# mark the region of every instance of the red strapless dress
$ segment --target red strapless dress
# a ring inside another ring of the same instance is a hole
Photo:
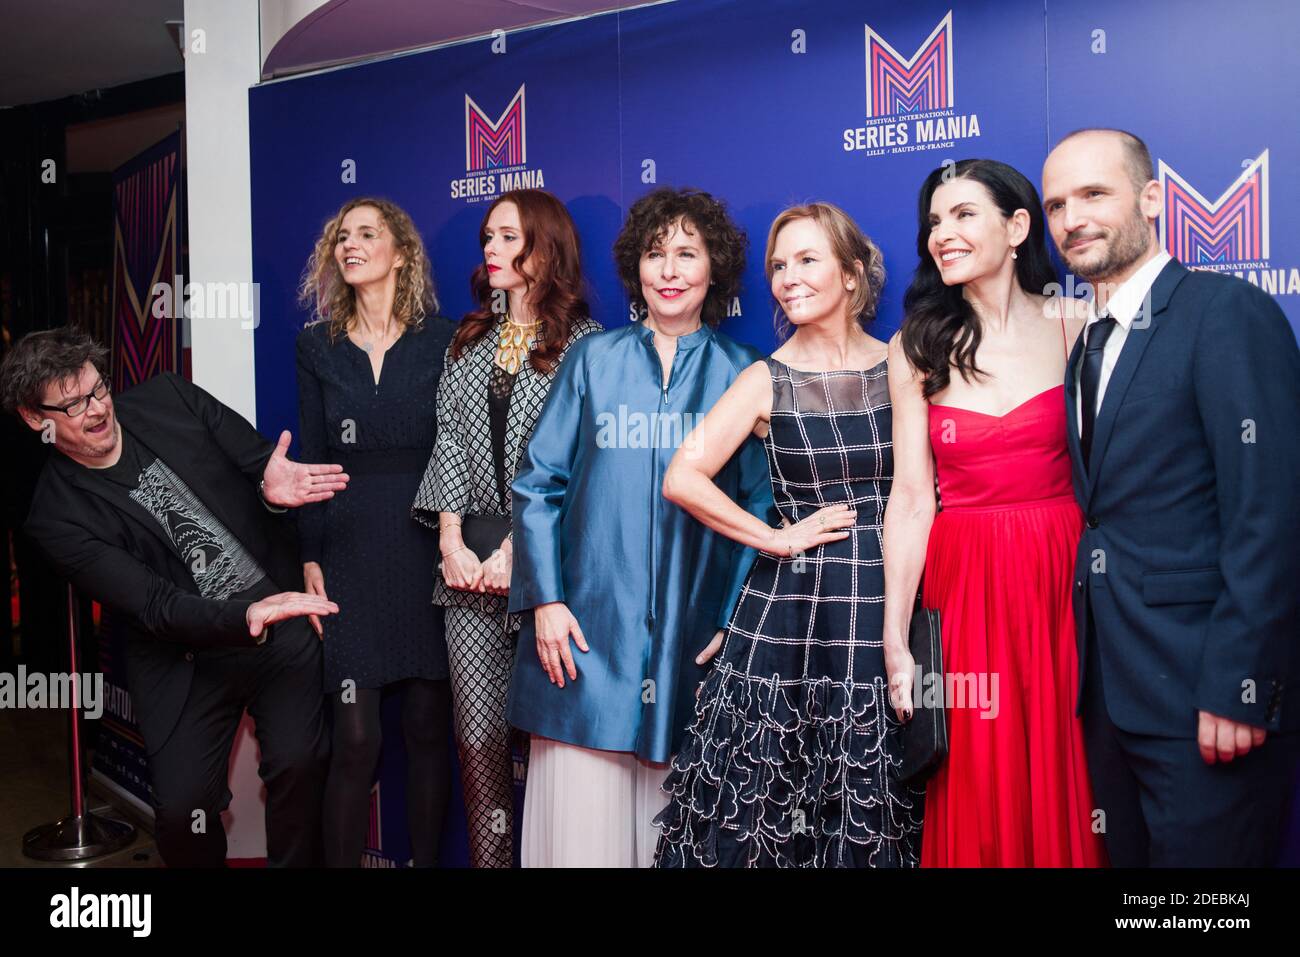
[[[964,694],[964,707],[949,702],[950,754],[927,788],[921,866],[1102,866],[1105,862],[1103,838],[1093,830],[1094,805],[1086,766],[1081,723],[1073,710],[1078,668],[1070,585],[1083,519],[1072,492],[1063,385],[1031,398],[1001,417],[932,403],[929,422],[942,506],[930,534],[923,584],[925,604],[940,610],[945,670],[952,677],[949,691]]]

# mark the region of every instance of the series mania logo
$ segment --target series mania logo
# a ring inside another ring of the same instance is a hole
[[[1273,295],[1300,293],[1300,268],[1273,268],[1270,263],[1269,184],[1269,153],[1267,149],[1254,159],[1244,161],[1242,173],[1217,199],[1210,201],[1161,159],[1158,164],[1158,176],[1165,208],[1160,220],[1161,245],[1173,256],[1189,268],[1226,272],[1245,279]]]
[[[464,199],[471,203],[493,198],[512,189],[545,187],[543,170],[527,168],[527,150],[525,100],[525,84],[521,86],[497,119],[491,119],[469,95],[465,95],[465,161],[466,177],[450,181],[451,199]]]
[[[980,135],[978,114],[958,114],[955,109],[952,13],[951,9],[911,57],[904,57],[869,25],[865,26],[866,101],[867,117],[865,126],[843,130],[843,148],[846,152],[865,151],[867,155],[883,155],[953,147],[957,141]]]

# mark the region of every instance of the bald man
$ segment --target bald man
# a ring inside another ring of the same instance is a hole
[[[1054,148],[1044,163],[1042,193],[1049,229],[1068,269],[1095,289],[1089,320],[1069,360],[1066,385],[1075,491],[1086,518],[1077,558],[1074,602],[1079,641],[1080,698],[1091,776],[1113,866],[1267,866],[1274,863],[1300,754],[1300,708],[1285,703],[1285,688],[1300,665],[1300,499],[1292,487],[1300,468],[1300,350],[1285,315],[1270,297],[1245,281],[1212,271],[1189,271],[1160,248],[1157,229],[1163,201],[1146,144],[1125,131],[1093,129],[1071,133]]]

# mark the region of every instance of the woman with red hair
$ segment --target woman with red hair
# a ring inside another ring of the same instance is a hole
[[[414,505],[415,518],[440,530],[442,562],[434,581],[434,604],[444,605],[456,733],[468,826],[471,863],[478,868],[512,866],[513,774],[505,705],[520,616],[507,613],[512,558],[510,485],[560,361],[572,342],[602,327],[590,319],[585,301],[577,230],[564,204],[546,191],[526,189],[503,193],[488,209],[478,234],[484,258],[470,281],[479,306],[461,321],[448,351],[438,396],[438,439]]]

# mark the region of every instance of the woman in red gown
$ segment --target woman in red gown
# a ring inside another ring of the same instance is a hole
[[[921,260],[905,299],[905,324],[890,344],[890,384],[894,413],[895,476],[884,524],[886,599],[884,639],[892,702],[905,721],[926,690],[912,688],[914,662],[907,648],[908,623],[920,580],[924,605],[940,611],[949,733],[949,755],[927,785],[921,866],[1098,866],[1104,864],[1104,816],[1095,811],[1086,767],[1081,723],[1074,713],[1078,668],[1071,602],[1072,568],[1083,521],[1072,492],[1063,386],[1067,355],[1083,323],[1083,303],[1043,295],[1056,282],[1045,247],[1044,218],[1036,190],[1020,172],[991,160],[967,160],[933,171],[920,191],[918,251]]]

